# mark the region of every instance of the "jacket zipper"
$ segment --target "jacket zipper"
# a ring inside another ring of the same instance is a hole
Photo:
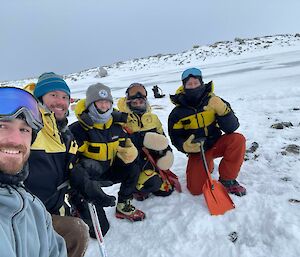
[[[21,206],[19,210],[17,210],[17,212],[12,216],[11,223],[12,228],[13,232],[13,236],[15,245],[14,246],[16,254],[18,253],[18,249],[17,251],[18,247],[17,242],[15,236],[15,230],[13,224],[13,219],[20,213],[21,213],[24,208],[24,199],[22,195],[18,190],[14,189],[16,191],[17,195],[19,195],[21,202]]]

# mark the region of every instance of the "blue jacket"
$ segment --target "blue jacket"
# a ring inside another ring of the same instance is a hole
[[[38,198],[33,196],[20,187],[5,185],[0,186],[0,257],[67,257],[66,246],[63,238],[54,231],[50,214],[46,210],[44,206]]]

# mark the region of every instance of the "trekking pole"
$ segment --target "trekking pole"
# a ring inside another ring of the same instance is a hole
[[[94,229],[99,247],[100,253],[102,257],[107,257],[107,254],[105,248],[103,236],[101,231],[101,227],[99,222],[97,212],[94,204],[90,203],[88,203],[89,211],[91,216]]]

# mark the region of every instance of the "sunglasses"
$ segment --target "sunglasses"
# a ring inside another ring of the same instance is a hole
[[[38,131],[43,127],[42,117],[38,107],[38,102],[34,96],[28,92],[22,89],[13,87],[0,87],[0,120],[4,120],[6,121],[16,119],[19,115],[24,114],[26,121],[31,128]]]
[[[199,69],[195,68],[191,68],[186,70],[182,73],[181,79],[182,81],[189,77],[189,76],[198,77],[202,77],[202,73]]]

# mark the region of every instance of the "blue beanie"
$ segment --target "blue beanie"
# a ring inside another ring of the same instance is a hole
[[[49,73],[43,73],[43,74],[39,76],[38,81],[36,85],[33,93],[36,98],[39,98],[49,92],[59,90],[57,91],[61,91],[65,92],[70,98],[70,89],[62,77],[52,72],[47,72]]]

